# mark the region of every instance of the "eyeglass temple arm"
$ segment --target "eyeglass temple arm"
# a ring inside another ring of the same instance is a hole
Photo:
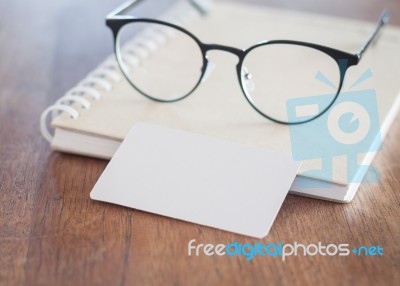
[[[128,0],[122,4],[106,16],[107,19],[113,18],[117,16],[118,18],[121,17],[125,17],[120,14],[122,14],[128,10],[133,6],[143,1],[144,0]],[[200,0],[188,0],[189,3],[196,9],[197,9],[200,14],[205,15],[208,13],[209,9],[208,5],[206,2],[208,1]]]
[[[391,15],[388,10],[384,10],[381,15],[378,23],[374,31],[368,40],[360,50],[357,54],[359,61],[360,61],[363,55],[368,48],[377,38],[377,37],[383,26],[389,22]]]

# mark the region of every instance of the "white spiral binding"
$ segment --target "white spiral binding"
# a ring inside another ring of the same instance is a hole
[[[114,57],[110,57],[97,68],[93,71],[77,86],[70,90],[53,105],[49,107],[41,114],[40,123],[40,130],[43,137],[51,144],[53,136],[47,127],[47,117],[51,114],[51,121],[61,113],[65,113],[70,115],[71,119],[77,119],[80,115],[79,111],[72,106],[72,104],[79,104],[82,109],[90,109],[92,102],[87,97],[95,101],[102,99],[102,93],[111,91],[114,83],[120,82],[122,78],[118,65]],[[142,32],[124,46],[121,52],[124,54],[125,68],[127,72],[138,66],[141,62],[149,57],[170,39],[174,39],[175,35],[170,29],[165,29],[161,28],[149,28]],[[182,2],[162,17],[163,20],[168,21],[177,25],[185,26],[190,24],[200,17],[198,10],[187,2]]]

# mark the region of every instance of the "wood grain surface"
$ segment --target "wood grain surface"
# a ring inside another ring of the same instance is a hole
[[[256,243],[258,240],[130,209],[89,200],[89,192],[106,166],[106,161],[52,152],[38,130],[39,114],[81,79],[112,51],[111,34],[104,24],[104,16],[120,2],[110,0],[16,1],[0,0],[1,13],[0,22],[0,285],[400,285],[400,252],[398,244],[400,240],[399,214],[400,166],[400,117],[398,117],[373,164],[382,170],[382,181],[378,184],[362,186],[351,204],[340,204],[290,195],[286,199],[268,237],[262,240],[263,244],[280,242],[287,243],[347,243],[351,246],[366,245],[381,245],[384,249],[384,257],[326,257],[322,256],[290,257],[283,263],[279,257],[257,257],[247,262],[243,257],[215,256],[187,256],[187,242],[195,238],[198,243]],[[385,6],[393,13],[392,24],[400,25],[400,0],[319,1],[315,0],[256,1],[251,2],[289,9],[317,12],[373,21]]]

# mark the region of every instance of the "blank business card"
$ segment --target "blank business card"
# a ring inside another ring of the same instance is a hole
[[[259,238],[267,235],[297,173],[301,164],[287,155],[223,140],[146,123],[138,123],[132,128],[94,187],[90,195],[92,199],[111,203],[237,233]]]

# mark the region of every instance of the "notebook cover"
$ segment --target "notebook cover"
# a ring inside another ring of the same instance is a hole
[[[169,104],[154,102],[137,93],[125,80],[115,85],[110,93],[99,91],[104,95],[102,99],[93,103],[91,109],[85,110],[75,105],[81,115],[76,121],[65,114],[53,119],[52,126],[119,140],[123,140],[129,130],[135,122],[144,121],[234,141],[250,145],[290,153],[291,145],[289,127],[272,122],[260,116],[247,102],[240,89],[236,73],[237,58],[233,55],[213,50],[209,55],[209,60],[216,64],[216,68],[205,82],[201,84],[195,92],[184,100]],[[219,2],[214,5],[210,14],[192,24],[187,28],[202,41],[208,43],[217,43],[242,48],[246,48],[262,40],[277,39],[287,39],[313,42],[353,53],[359,50],[374,29],[375,24],[327,16],[267,8],[260,6],[223,2]],[[375,89],[378,99],[379,116],[381,125],[399,93],[400,61],[398,54],[400,47],[400,28],[388,26],[384,30],[376,46],[369,49],[360,64],[349,69],[347,73],[343,91],[350,91],[350,86],[366,69],[373,70],[373,77],[355,89]],[[347,184],[345,160],[336,160],[331,178],[315,175],[315,179],[330,180],[339,184]],[[316,160],[304,161],[299,173],[305,170],[317,169],[320,163]],[[173,41],[159,51],[163,53],[167,53],[179,46],[179,42]],[[358,158],[361,162],[365,155],[360,154]],[[319,145],[323,154],[325,146]],[[145,61],[152,61],[156,57],[151,57]],[[318,141],[318,135],[313,139]],[[276,55],[277,62],[280,55]]]

